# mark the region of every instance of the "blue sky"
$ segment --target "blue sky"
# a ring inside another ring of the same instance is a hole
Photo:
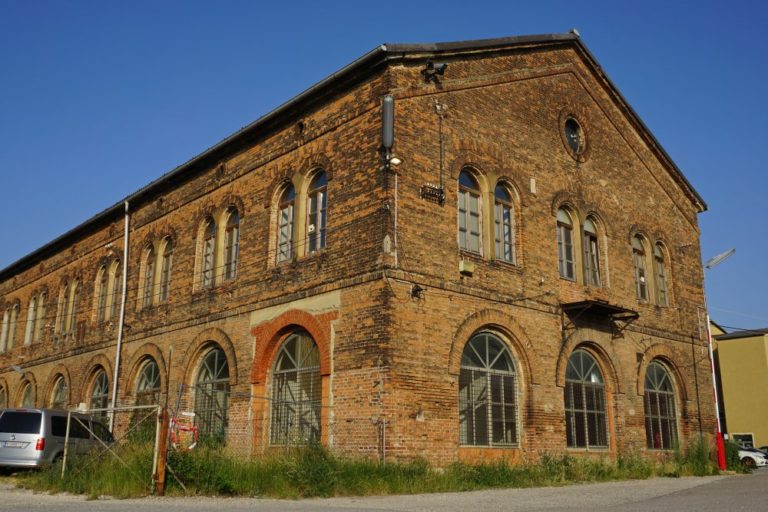
[[[197,154],[381,43],[450,41],[519,35],[565,32],[575,26],[601,65],[705,200],[710,210],[699,217],[704,259],[736,246],[737,254],[705,274],[711,316],[726,327],[768,327],[767,292],[768,216],[763,202],[768,188],[764,151],[768,137],[768,108],[765,101],[768,9],[766,2],[606,2],[572,1],[504,2],[462,1],[318,2],[70,1],[28,2],[0,0],[0,264],[3,268]]]

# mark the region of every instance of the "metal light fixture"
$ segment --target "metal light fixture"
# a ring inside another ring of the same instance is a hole
[[[421,70],[421,74],[424,76],[425,82],[439,83],[439,76],[443,76],[448,65],[447,63],[435,63],[431,60],[427,62],[425,68]]]

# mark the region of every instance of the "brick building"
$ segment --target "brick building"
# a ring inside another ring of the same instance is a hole
[[[714,427],[709,368],[699,320],[703,299],[697,215],[706,205],[604,73],[576,34],[559,34],[440,44],[380,46],[205,152],[0,272],[0,401],[12,406],[100,407],[110,403],[116,375],[118,404],[174,401],[179,384],[191,386],[190,403],[202,432],[231,439],[235,432],[248,433],[247,452],[257,454],[271,446],[317,439],[339,451],[397,458],[424,457],[438,464],[498,457],[514,460],[550,450],[614,455],[625,450],[660,452]],[[390,148],[382,126],[393,104],[394,138]]]

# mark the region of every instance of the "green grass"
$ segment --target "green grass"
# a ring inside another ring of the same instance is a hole
[[[706,441],[695,441],[684,450],[678,449],[663,462],[652,462],[635,453],[621,454],[616,461],[601,458],[577,457],[567,454],[541,454],[535,463],[527,462],[511,465],[504,461],[474,465],[457,463],[436,471],[423,461],[381,464],[374,461],[336,456],[321,446],[311,446],[280,454],[250,459],[234,457],[215,447],[204,447],[188,452],[171,452],[168,463],[184,486],[169,474],[166,486],[167,493],[173,495],[227,495],[284,498],[377,495],[461,491],[497,488],[549,486],[628,479],[643,479],[655,476],[709,475],[718,473]],[[60,478],[60,466],[22,476],[18,481],[22,486],[41,491],[68,492],[92,496],[109,495],[119,497],[142,496],[150,493],[150,482],[152,447],[146,444],[121,447],[119,453],[128,466],[123,466],[112,457],[82,458],[70,463],[64,480]]]

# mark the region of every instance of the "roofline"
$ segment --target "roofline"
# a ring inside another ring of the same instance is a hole
[[[706,204],[658,141],[603,70],[575,31],[566,33],[519,36],[465,41],[436,43],[407,43],[383,44],[378,46],[224,139],[102,211],[34,251],[19,259],[0,271],[0,280],[6,279],[31,267],[40,259],[77,239],[81,234],[98,225],[113,220],[124,213],[126,203],[131,205],[156,192],[175,180],[191,179],[193,175],[190,171],[222,159],[226,152],[236,150],[239,145],[285,119],[297,108],[309,106],[327,93],[369,77],[371,73],[391,61],[400,59],[405,54],[456,52],[477,50],[486,51],[524,45],[574,42],[583,53],[617,98],[680,178],[696,202],[700,213],[707,210]]]
[[[768,328],[761,328],[757,329],[747,329],[715,336],[714,337],[717,341],[737,339],[750,338],[763,336],[768,335]]]

